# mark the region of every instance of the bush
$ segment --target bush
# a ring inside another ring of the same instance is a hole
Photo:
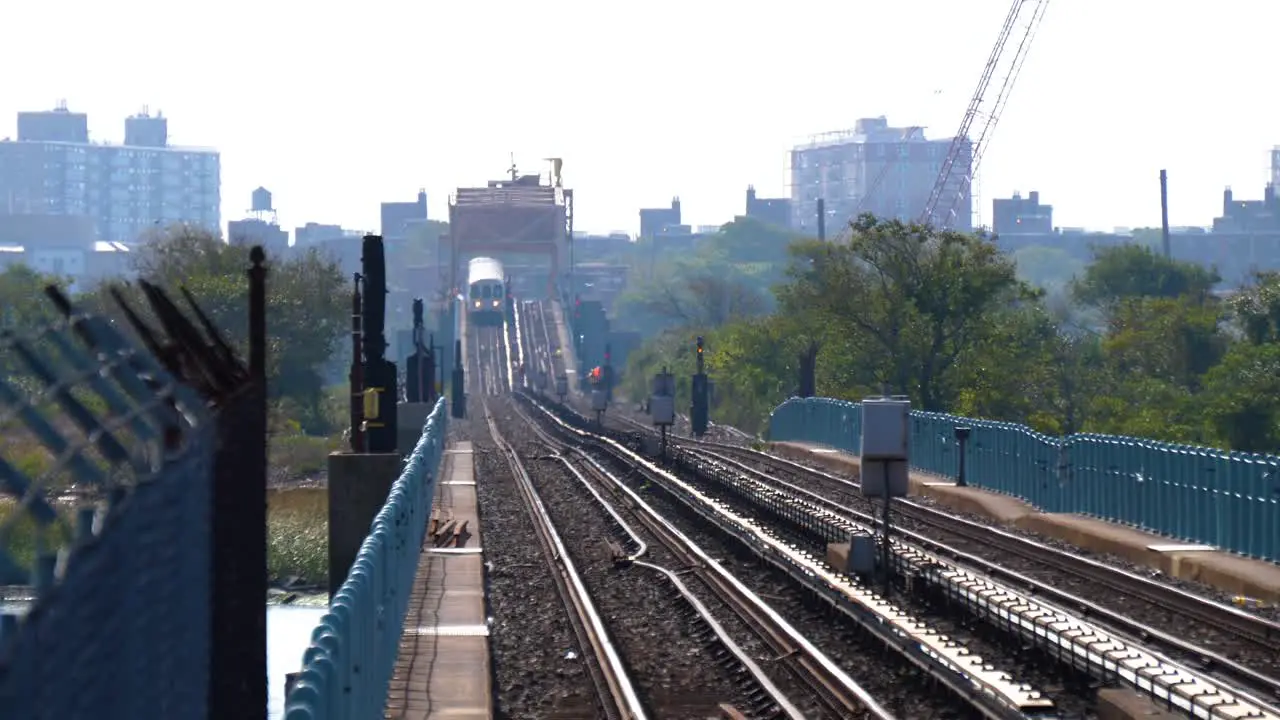
[[[10,498],[0,498],[0,527],[7,528],[7,535],[0,543],[6,553],[20,568],[29,569],[34,567],[35,552],[40,529],[25,513],[20,518],[13,515],[20,512],[17,502]],[[43,539],[45,549],[50,552],[55,552],[68,544],[71,538],[71,527],[61,517],[44,531]]]
[[[268,491],[268,543],[267,562],[269,578],[279,582],[295,576],[304,579],[307,584],[324,585],[328,580],[328,505],[327,488],[294,488]]]

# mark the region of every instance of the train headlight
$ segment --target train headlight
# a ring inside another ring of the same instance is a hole
[[[474,306],[476,308],[480,308],[482,304],[481,301],[475,301]]]
[[[492,302],[492,306],[495,307],[499,307],[501,301],[497,300],[493,300]]]

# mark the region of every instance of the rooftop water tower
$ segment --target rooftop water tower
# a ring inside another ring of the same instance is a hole
[[[277,225],[277,217],[276,212],[273,207],[272,193],[263,187],[259,187],[251,193],[251,207],[249,211],[249,217],[272,225]]]

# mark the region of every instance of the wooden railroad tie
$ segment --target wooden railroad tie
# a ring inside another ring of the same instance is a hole
[[[748,720],[747,716],[733,706],[727,703],[720,703],[719,708],[725,720]]]

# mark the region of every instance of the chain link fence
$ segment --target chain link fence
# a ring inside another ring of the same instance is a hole
[[[0,603],[0,689],[0,717],[36,720],[230,717],[217,712],[219,688],[234,685],[242,689],[221,702],[257,707],[258,716],[266,715],[265,660],[246,668],[229,667],[228,642],[211,632],[217,622],[244,607],[249,627],[232,640],[247,646],[242,655],[265,655],[265,568],[223,588],[227,568],[263,565],[265,534],[243,528],[235,545],[236,559],[219,556],[217,526],[235,519],[216,515],[227,494],[222,475],[238,475],[237,491],[262,498],[265,484],[265,418],[262,385],[249,366],[240,361],[189,296],[186,312],[157,287],[139,282],[145,307],[134,307],[116,292],[120,320],[81,311],[52,286],[46,292],[60,319],[40,327],[0,335],[0,359],[13,369],[0,379],[0,582],[9,598],[26,595],[33,599],[26,613]],[[258,250],[250,277],[250,314],[262,314],[265,270]],[[254,612],[263,616],[261,629],[253,627]]]

